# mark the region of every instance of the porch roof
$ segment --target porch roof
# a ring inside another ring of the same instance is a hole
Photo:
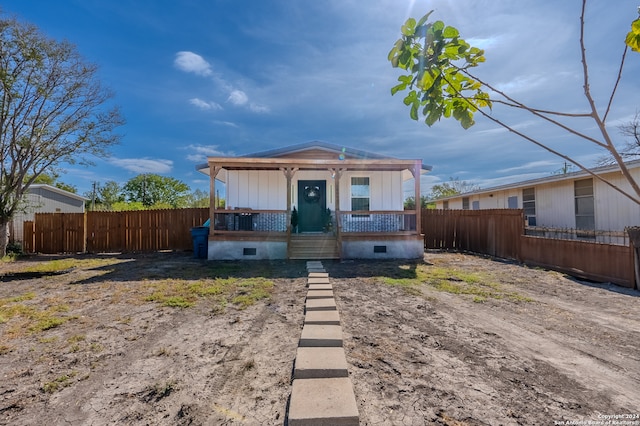
[[[235,157],[209,157],[207,163],[196,166],[197,170],[210,176],[211,167],[219,167],[225,170],[277,170],[289,168],[295,168],[299,170],[328,170],[332,169],[370,171],[402,171],[404,181],[413,178],[413,172],[417,165],[422,175],[432,170],[431,166],[422,164],[422,159],[399,159],[392,157],[386,157],[367,151],[344,147],[324,142],[314,141],[292,146]],[[223,180],[222,176],[218,175],[217,180]]]

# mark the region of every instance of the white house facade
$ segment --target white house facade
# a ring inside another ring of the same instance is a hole
[[[210,176],[212,194],[216,194],[216,181],[225,183],[225,210],[218,210],[212,207],[208,257],[214,259],[352,258],[417,258],[422,256],[423,246],[419,226],[419,211],[405,211],[403,205],[403,181],[415,179],[416,194],[420,194],[419,175],[429,170],[430,166],[423,166],[421,160],[402,160],[320,142],[313,142],[240,157],[210,157],[206,165],[199,166],[198,170]],[[213,196],[211,206],[215,205]]]

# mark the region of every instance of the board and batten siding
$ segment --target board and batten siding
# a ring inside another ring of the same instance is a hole
[[[286,194],[286,179],[282,171],[248,170],[232,170],[226,172],[226,205],[230,208],[249,208],[259,210],[285,210],[287,205]],[[340,182],[340,202],[341,210],[351,210],[351,177],[370,177],[370,210],[403,210],[402,172],[396,171],[370,171],[350,172],[343,173]],[[327,184],[327,208],[335,211],[335,201],[333,196],[335,181],[328,171],[297,171],[292,182],[292,205],[296,207],[298,203],[297,196],[298,180],[325,180]]]

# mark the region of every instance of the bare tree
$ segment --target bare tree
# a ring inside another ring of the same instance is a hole
[[[442,118],[454,117],[466,129],[473,125],[476,112],[491,121],[530,142],[560,157],[613,188],[634,202],[640,205],[640,185],[634,179],[624,162],[625,158],[613,143],[606,126],[606,122],[621,79],[623,69],[629,48],[635,52],[640,51],[640,18],[633,21],[625,41],[617,76],[605,108],[598,110],[590,89],[590,76],[587,61],[585,42],[585,13],[587,0],[583,0],[580,18],[580,34],[579,43],[583,73],[583,91],[589,106],[588,110],[581,113],[571,113],[533,108],[520,102],[472,73],[472,69],[485,61],[484,51],[465,42],[457,29],[446,25],[442,21],[428,22],[431,12],[418,21],[409,18],[401,28],[402,36],[395,44],[387,57],[392,65],[408,72],[398,78],[399,83],[390,90],[392,94],[408,89],[404,102],[410,109],[410,117],[416,121],[421,113],[425,118],[425,123],[430,126]],[[543,142],[520,131],[488,113],[482,108],[491,107],[494,103],[526,111],[536,117],[605,150],[619,168],[631,187],[631,191],[618,187],[576,160]],[[601,137],[593,137],[558,120],[562,118],[588,118],[594,120]]]
[[[124,123],[117,108],[107,108],[107,103],[113,95],[101,85],[97,78],[97,67],[83,59],[72,44],[49,39],[33,25],[0,15],[0,255],[5,256],[8,239],[9,223],[20,206],[24,194],[32,183],[45,171],[51,172],[64,163],[71,164],[75,163],[88,164],[87,155],[105,155],[107,149],[119,141],[119,135],[112,133],[115,127]]]

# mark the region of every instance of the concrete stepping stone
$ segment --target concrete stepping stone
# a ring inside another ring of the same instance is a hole
[[[311,268],[307,270],[309,274],[324,273],[326,273],[325,269],[323,268]]]
[[[329,276],[329,274],[325,272],[309,272],[308,274],[308,278],[328,278]]]
[[[289,409],[288,424],[292,426],[331,425],[340,426],[359,426],[359,416],[356,402],[350,378],[326,378],[324,379],[297,379],[293,381],[292,391]]]
[[[306,266],[308,269],[311,268],[323,268],[322,262],[320,261],[307,261]]]
[[[308,285],[313,284],[328,284],[330,283],[329,278],[309,278],[308,277],[307,282]]]
[[[299,347],[342,347],[343,341],[342,329],[340,325],[312,324],[304,324],[299,342]]]
[[[309,291],[314,290],[333,290],[333,289],[332,285],[328,283],[324,283],[320,284],[313,283],[308,285],[308,289]]]
[[[329,299],[307,299],[305,305],[306,311],[329,311],[338,309],[336,308],[335,298]]]
[[[304,321],[305,325],[309,324],[326,325],[340,325],[340,318],[339,313],[336,309],[331,311],[307,311]]]
[[[307,295],[307,299],[316,299],[333,298],[334,294],[332,290],[309,289]]]
[[[332,378],[339,377],[348,377],[348,369],[345,352],[342,347],[298,347],[296,355],[294,373],[294,379]]]

